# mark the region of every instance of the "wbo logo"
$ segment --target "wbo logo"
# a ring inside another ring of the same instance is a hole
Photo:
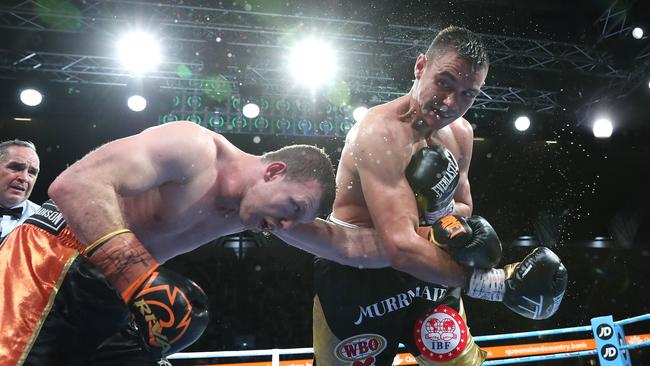
[[[458,312],[447,306],[442,305],[437,307],[431,312],[417,320],[414,327],[414,338],[417,346],[422,355],[429,359],[438,362],[445,362],[453,359],[460,355],[465,349],[467,345],[467,338],[468,332],[466,324]]]
[[[374,362],[374,356],[382,352],[386,348],[387,342],[383,336],[376,334],[360,334],[348,338],[340,342],[335,349],[335,355],[339,360],[348,362],[362,360],[371,358]]]

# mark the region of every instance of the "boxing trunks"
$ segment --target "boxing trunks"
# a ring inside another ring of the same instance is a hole
[[[138,333],[133,327],[129,310],[117,293],[95,266],[79,253],[80,243],[66,225],[62,215],[52,201],[48,201],[33,215],[6,237],[0,248],[0,290],[2,305],[0,313],[0,365],[130,365],[157,364],[142,346]]]
[[[475,344],[466,324],[460,289],[423,282],[405,273],[390,268],[374,269],[358,269],[316,257],[314,264],[315,294],[313,312],[314,364],[321,366],[380,366],[391,365],[401,342],[421,365],[481,365],[487,354]],[[353,226],[329,216],[331,221],[349,227]]]

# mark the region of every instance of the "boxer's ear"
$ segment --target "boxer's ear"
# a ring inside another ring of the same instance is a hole
[[[283,177],[286,172],[287,166],[285,162],[279,161],[274,161],[267,165],[264,177],[265,181],[269,181]]]

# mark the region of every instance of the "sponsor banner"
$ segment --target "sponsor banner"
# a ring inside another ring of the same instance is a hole
[[[500,358],[519,357],[547,354],[574,352],[594,349],[596,348],[594,339],[584,339],[580,340],[572,340],[553,342],[547,342],[517,345],[485,347],[481,348],[488,353],[488,359]],[[393,366],[417,365],[415,358],[409,353],[400,353],[394,359]],[[201,364],[203,366],[272,366],[271,360],[265,362],[237,363]],[[650,341],[650,334],[633,335],[626,336],[626,340],[627,344],[633,344]],[[298,360],[280,361],[280,366],[312,366],[312,359],[307,360]]]

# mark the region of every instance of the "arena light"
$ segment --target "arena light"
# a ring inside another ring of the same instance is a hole
[[[245,104],[242,109],[243,116],[250,119],[255,118],[259,115],[260,111],[260,107],[257,104],[250,102],[246,104]]]
[[[592,129],[593,133],[596,138],[609,138],[613,131],[613,127],[612,123],[609,119],[605,118],[598,118],[594,123]]]
[[[514,123],[515,127],[518,131],[526,131],[530,126],[530,119],[526,116],[519,116],[515,121]]]
[[[133,95],[128,98],[127,103],[128,106],[132,111],[137,112],[143,111],[146,107],[147,103],[147,99],[142,96],[138,95]]]
[[[140,32],[133,32],[125,35],[118,41],[118,56],[126,69],[135,73],[140,74],[154,69],[161,61],[160,47],[152,35]]]
[[[304,40],[293,47],[290,57],[289,66],[294,77],[299,83],[315,88],[328,82],[334,76],[336,69],[336,60],[334,52],[330,45],[314,38],[310,38]]]
[[[42,102],[43,96],[38,90],[33,89],[29,88],[29,89],[22,90],[20,94],[20,99],[22,103],[28,106],[36,106],[38,105]]]
[[[633,38],[638,39],[639,39],[643,38],[644,34],[644,30],[643,29],[639,27],[635,27],[632,32],[632,34]]]
[[[368,108],[361,106],[356,108],[355,108],[353,112],[353,118],[358,122],[365,116],[368,111]]]

